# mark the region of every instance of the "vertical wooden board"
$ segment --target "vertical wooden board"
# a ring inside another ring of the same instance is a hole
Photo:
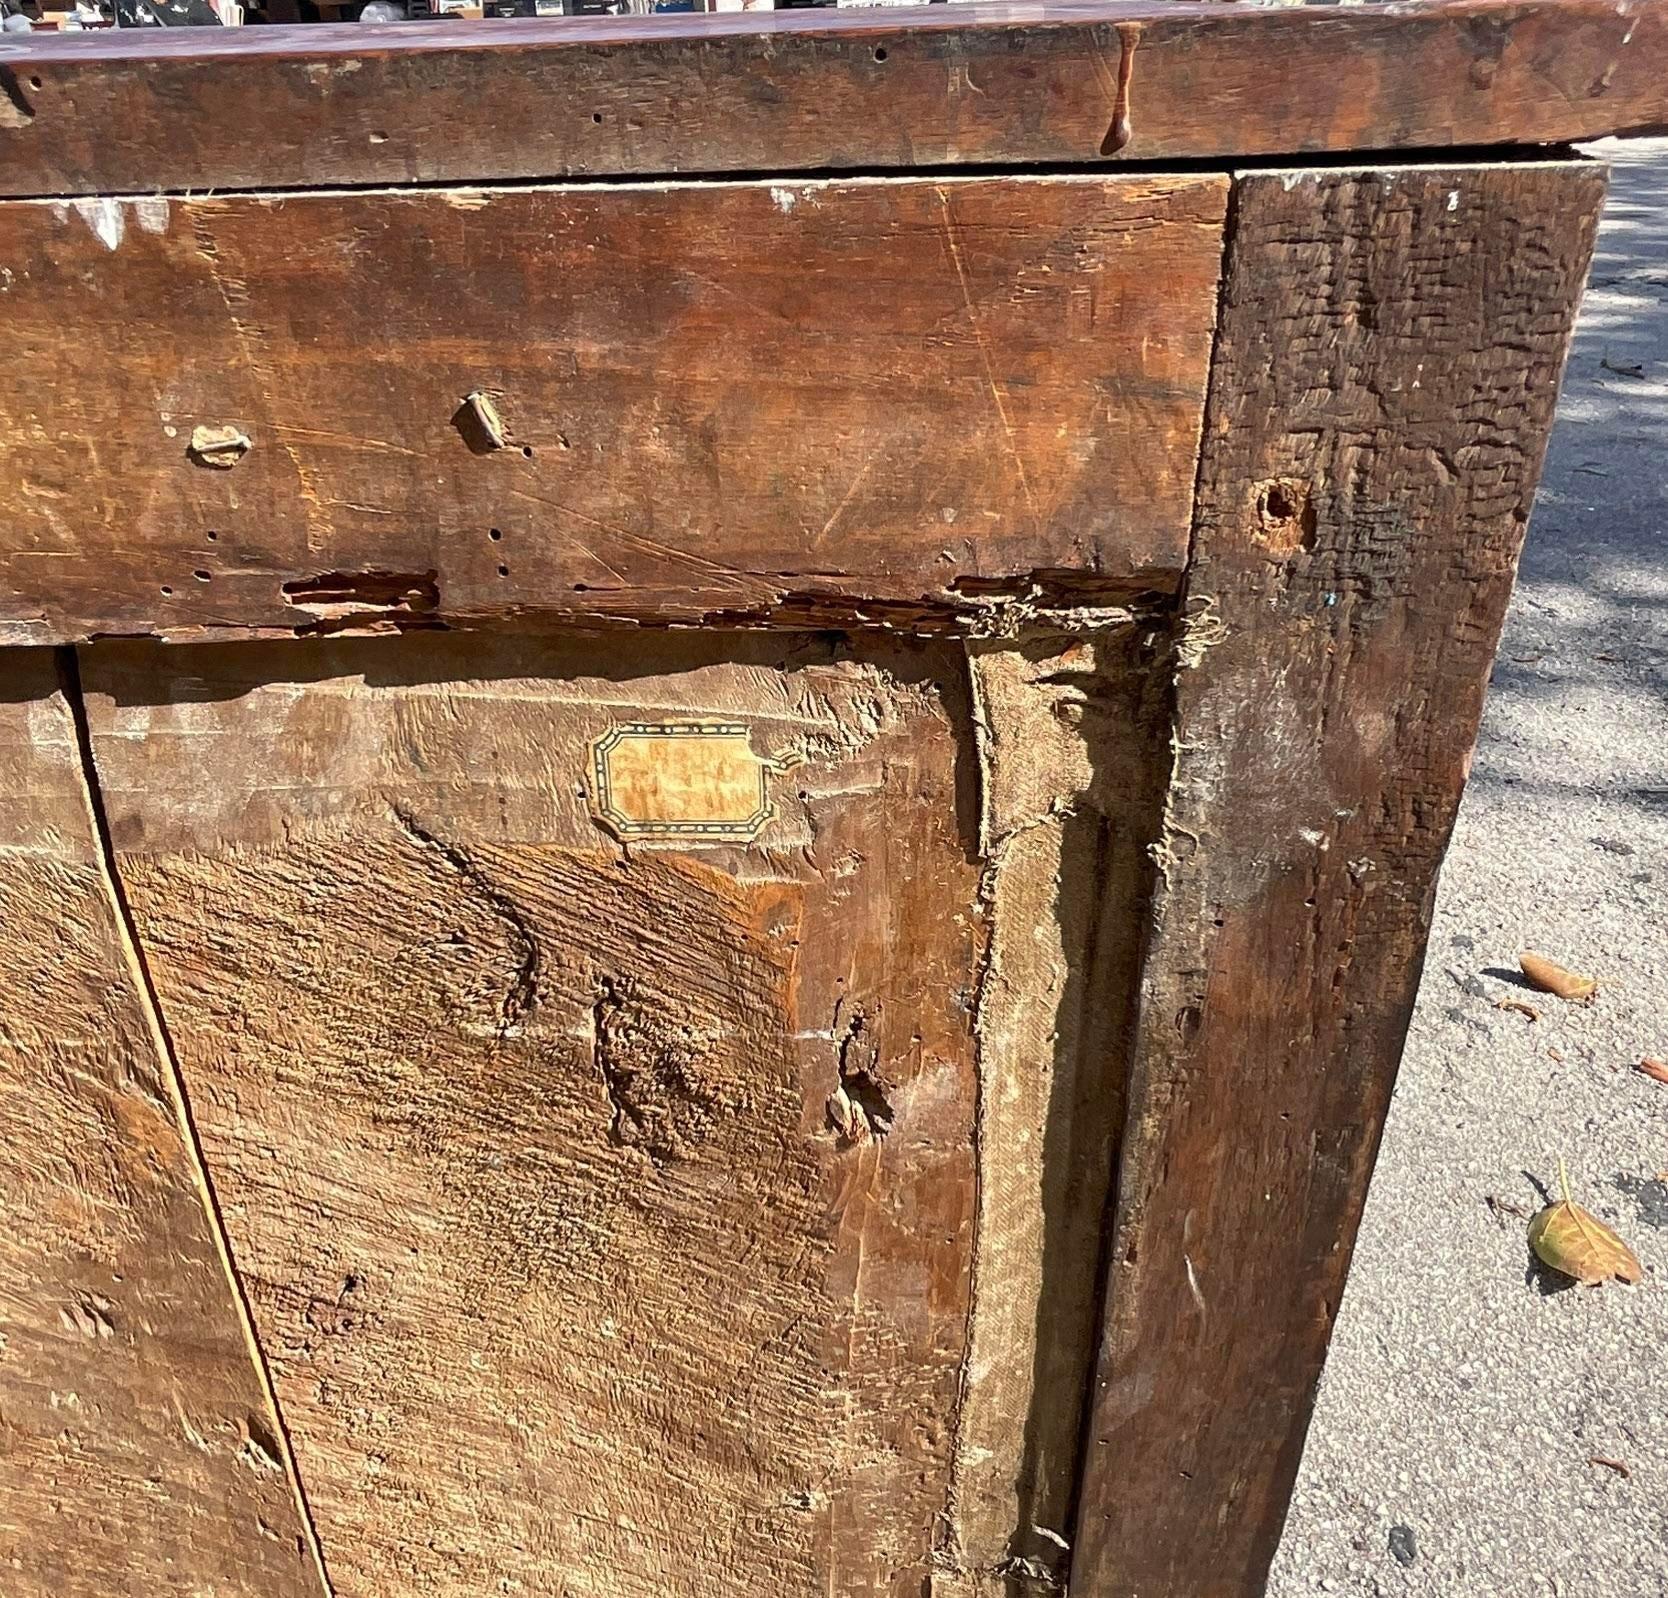
[[[1104,1225],[1119,1134],[1152,872],[1149,847],[1157,831],[1167,764],[1169,709],[1161,631],[1149,622],[1103,619],[1080,630],[972,646],[971,666],[981,751],[982,900],[991,926],[978,1010],[980,1185],[967,1377],[959,1420],[954,1528],[964,1584],[943,1583],[943,1595],[1036,1592],[1036,1581],[1064,1582],[1068,1571],[1086,1397],[1093,1374]]]
[[[76,728],[48,651],[7,652],[0,696],[0,926],[5,930],[0,972],[0,1589],[11,1598],[142,1598],[186,1593],[259,1598],[311,1598],[320,1591],[277,1438],[177,1115],[173,1088],[127,954],[86,795]]]
[[[1549,162],[1431,169],[1266,173],[1239,177],[1202,459],[1194,556],[1177,643],[1175,770],[1159,852],[1164,885],[1147,970],[1108,1286],[1109,1305],[1072,1584],[1090,1598],[1245,1598],[1260,1591],[1279,1534],[1419,976],[1436,874],[1463,783],[1604,191],[1602,168]]]
[[[90,723],[117,850],[339,1593],[922,1593],[943,1532],[965,1330],[974,1194],[972,1009],[981,948],[973,802],[958,755],[968,745],[963,676],[950,652],[883,647],[851,653],[812,639],[655,636],[544,641],[428,638],[221,648],[97,647],[84,652]],[[741,728],[766,770],[770,815],[755,841],[618,842],[598,823],[594,746],[611,729],[696,723]]]

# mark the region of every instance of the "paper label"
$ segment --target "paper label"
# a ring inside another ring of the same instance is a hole
[[[768,775],[786,764],[761,757],[752,750],[748,726],[736,723],[631,723],[615,726],[593,744],[596,814],[610,829],[623,838],[752,840],[775,813],[768,791]]]

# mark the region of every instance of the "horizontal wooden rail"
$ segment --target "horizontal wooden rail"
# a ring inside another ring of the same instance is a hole
[[[1508,144],[1541,144],[1668,128],[1668,0],[1457,0],[1330,9],[1051,0],[895,9],[294,28],[190,29],[0,40],[0,195],[42,196],[684,173],[892,170],[986,164],[1214,160]]]

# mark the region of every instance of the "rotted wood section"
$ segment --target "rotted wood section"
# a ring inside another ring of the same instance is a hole
[[[1073,1591],[1101,1598],[1254,1598],[1278,1541],[1420,974],[1436,878],[1463,785],[1605,190],[1601,166],[1563,163],[1240,176],[1202,458],[1196,544],[1177,639],[1175,766],[1158,852],[1161,878],[1120,1176],[1103,1345],[1073,1571]]]
[[[337,1593],[668,1593],[1005,1594],[1013,1568],[1060,1568],[1093,1342],[1100,1221],[1120,1106],[1116,1044],[1132,1012],[1091,1015],[1089,964],[1129,971],[1139,946],[1140,914],[1104,887],[1141,890],[1158,795],[1141,751],[1163,738],[1162,709],[1147,702],[1146,628],[1104,619],[1099,630],[982,662],[975,688],[961,646],[728,634],[552,641],[436,637],[218,646],[100,645],[82,651],[92,745],[123,882],[160,997]],[[981,784],[981,744],[1001,776]]]
[[[1185,559],[1227,189],[1225,177],[1098,176],[334,192],[326,194],[0,203],[0,342],[9,378],[0,388],[0,640],[27,644],[136,633],[174,637],[562,619],[808,626],[979,620],[994,602],[1043,589],[1064,604],[1175,590]]]
[[[0,1588],[11,1598],[152,1598],[161,1593],[214,1593],[239,1598],[323,1598],[318,1570],[307,1544],[280,1433],[246,1338],[180,1112],[179,1093],[118,908],[97,837],[76,727],[50,651],[7,651],[0,700],[0,919],[6,934],[0,970]]]

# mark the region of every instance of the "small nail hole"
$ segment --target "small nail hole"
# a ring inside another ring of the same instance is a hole
[[[589,585],[582,583],[576,583],[572,585],[572,591],[576,593],[584,593],[589,591]]]
[[[199,568],[194,570],[193,575],[197,580],[205,583],[211,581],[211,574],[208,570]]]
[[[565,451],[571,448],[570,439],[564,434],[558,432],[557,439],[559,447]]]
[[[592,120],[594,124],[600,125],[604,119],[603,112],[597,111],[592,113]]]
[[[878,63],[884,63],[888,58],[888,50],[883,46],[873,49],[873,59]]]
[[[507,577],[509,574],[509,567],[505,564],[500,563],[497,568],[497,572],[500,577]]]
[[[217,542],[219,538],[218,531],[210,530],[206,532],[206,539],[211,542]]]
[[[501,541],[503,536],[502,531],[497,528],[490,528],[488,532],[489,539],[494,542]]]
[[[373,144],[379,144],[387,142],[388,135],[384,132],[380,131],[372,131],[369,135],[369,142]]]
[[[35,90],[40,90],[43,86],[43,82],[40,76],[34,74],[29,80],[31,88]]]
[[[160,591],[163,596],[172,596],[173,590],[169,585],[162,585]]]
[[[534,457],[534,447],[525,444],[522,448],[522,453],[524,457],[530,459]]]

